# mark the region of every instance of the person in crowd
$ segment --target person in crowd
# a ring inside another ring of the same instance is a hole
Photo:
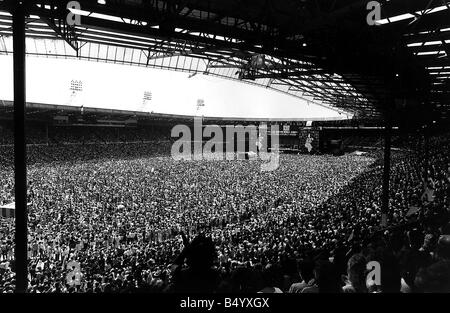
[[[347,278],[346,285],[342,289],[344,293],[368,293],[366,282],[367,266],[367,261],[365,257],[361,254],[355,254],[349,259],[347,267]]]
[[[279,293],[283,293],[282,290],[276,285],[279,285],[280,281],[279,271],[278,271],[277,267],[271,264],[267,264],[262,273],[262,277],[264,288],[259,291],[258,293],[275,294]]]
[[[214,264],[217,258],[217,254],[215,246],[211,238],[205,237],[202,233],[189,243],[186,237],[184,239],[185,247],[181,253],[174,262],[172,287],[170,285],[169,291],[177,293],[197,293],[216,292],[220,282],[220,275],[217,269],[213,267]]]
[[[301,293],[306,287],[310,287],[314,285],[316,282],[314,276],[314,262],[310,260],[301,260],[298,265],[299,271],[299,275],[302,281],[301,282],[292,284],[289,290],[289,293]]]
[[[339,274],[336,267],[333,263],[328,260],[319,259],[315,263],[314,275],[315,279],[313,283],[309,286],[305,287],[302,291],[302,293],[341,293],[341,282]]]
[[[441,260],[425,268],[420,269],[415,279],[415,284],[417,287],[418,291],[429,293],[450,293],[450,261],[446,260]]]

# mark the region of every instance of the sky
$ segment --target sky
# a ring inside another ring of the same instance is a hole
[[[204,116],[224,117],[263,118],[342,118],[339,113],[295,97],[268,89],[238,82],[210,76],[198,75],[190,78],[188,73],[116,64],[28,56],[27,61],[27,101],[30,102],[103,108],[171,114],[190,115],[197,114],[197,100],[202,99],[206,104],[198,113]],[[2,55],[0,59],[0,100],[13,100],[13,57]],[[83,91],[74,97],[70,89],[71,80],[81,80],[83,84]],[[152,92],[152,100],[144,104],[143,97],[146,91]]]

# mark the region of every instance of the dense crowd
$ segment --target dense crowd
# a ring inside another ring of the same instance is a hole
[[[138,291],[161,292],[198,291],[215,292],[370,292],[449,291],[449,231],[448,227],[450,170],[448,137],[440,137],[431,142],[430,165],[425,176],[421,151],[394,152],[392,158],[390,208],[392,229],[380,231],[382,168],[378,154],[363,156],[354,154],[341,156],[282,155],[279,168],[272,172],[260,172],[261,161],[174,161],[167,154],[170,149],[166,143],[143,144],[89,145],[29,148],[29,268],[30,292],[133,292]],[[2,219],[0,231],[0,291],[5,292],[13,291],[13,219]],[[3,147],[0,154],[1,167],[0,204],[9,203],[13,198],[10,151]],[[382,269],[381,286],[366,286],[367,264],[370,260],[380,262]]]

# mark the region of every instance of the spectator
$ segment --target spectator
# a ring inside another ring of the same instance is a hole
[[[365,257],[361,254],[354,254],[348,262],[347,271],[347,278],[346,285],[342,289],[344,293],[367,293],[368,291],[366,284],[367,264],[368,263]]]
[[[312,261],[308,260],[304,260],[300,262],[299,263],[299,275],[302,280],[301,282],[292,284],[289,290],[289,293],[301,293],[305,287],[312,287],[316,282],[314,276],[314,264]]]
[[[419,271],[415,280],[415,284],[419,291],[429,293],[450,293],[450,261],[441,260]]]

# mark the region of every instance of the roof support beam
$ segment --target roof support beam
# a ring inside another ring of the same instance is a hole
[[[13,56],[14,78],[14,147],[15,179],[15,251],[16,293],[26,293],[28,286],[28,264],[27,260],[28,256],[28,245],[27,241],[28,235],[27,221],[27,180],[26,157],[25,116],[26,96],[26,63],[25,24],[25,11],[24,4],[20,1],[16,2],[13,12],[13,46],[14,52]]]

